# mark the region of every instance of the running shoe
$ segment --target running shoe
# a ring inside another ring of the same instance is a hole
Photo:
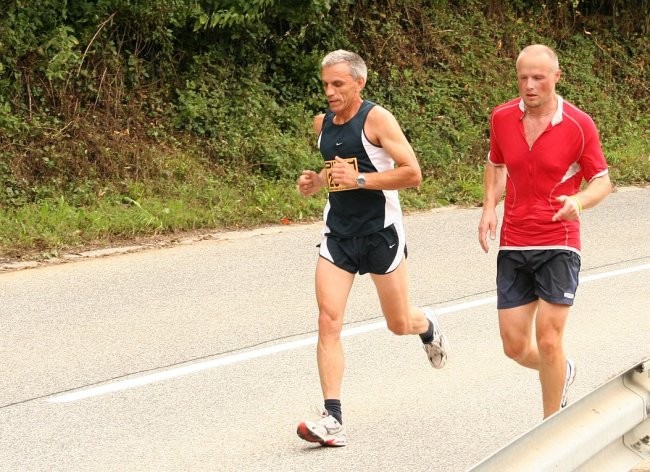
[[[441,369],[446,364],[448,351],[449,347],[447,339],[441,328],[436,316],[433,310],[426,308],[423,310],[427,319],[431,321],[433,325],[433,339],[431,343],[423,344],[424,349],[432,366],[437,369]]]
[[[568,403],[568,390],[570,385],[574,382],[576,373],[576,368],[575,363],[572,359],[567,359],[566,364],[566,375],[565,382],[563,390],[561,404],[561,408],[565,408]]]
[[[321,419],[317,421],[309,421],[301,422],[297,428],[297,435],[304,440],[309,442],[322,444],[322,446],[335,447],[347,446],[347,439],[344,426],[340,424],[338,420],[332,416],[325,410],[320,410]]]

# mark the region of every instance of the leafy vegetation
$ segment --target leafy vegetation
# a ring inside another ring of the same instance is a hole
[[[0,16],[0,257],[32,257],[90,244],[106,244],[135,237],[193,230],[232,228],[310,220],[320,216],[323,198],[301,199],[294,190],[295,178],[303,168],[319,168],[310,118],[325,107],[318,74],[321,57],[337,47],[358,51],[369,63],[369,81],[364,95],[394,112],[416,150],[426,178],[420,188],[401,192],[406,210],[451,204],[479,204],[481,197],[482,168],[488,144],[487,118],[492,107],[517,93],[513,61],[522,46],[540,41],[558,50],[564,75],[558,92],[591,114],[598,125],[615,184],[621,185],[650,183],[650,117],[648,112],[650,47],[650,6],[643,0],[478,1],[350,0],[75,0],[12,0]]]

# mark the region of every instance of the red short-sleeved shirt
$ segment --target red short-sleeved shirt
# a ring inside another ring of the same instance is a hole
[[[563,205],[555,199],[561,195],[572,195],[579,191],[583,179],[589,182],[595,178],[606,174],[608,170],[595,124],[587,114],[558,96],[557,109],[548,127],[530,148],[526,140],[523,123],[524,105],[520,98],[514,99],[495,108],[492,113],[490,125],[491,131],[489,162],[496,166],[506,165],[507,179],[503,221],[500,236],[500,249],[567,249],[580,252],[580,220],[571,221],[561,220],[553,222],[552,217]]]

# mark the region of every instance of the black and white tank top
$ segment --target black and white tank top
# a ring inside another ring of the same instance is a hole
[[[401,224],[402,214],[397,190],[379,190],[353,189],[340,191],[330,191],[324,211],[325,227],[323,233],[329,236],[345,238],[368,235],[396,223]],[[359,173],[383,172],[394,168],[394,160],[383,148],[372,143],[365,137],[364,126],[369,111],[376,105],[371,101],[364,100],[357,114],[349,121],[341,125],[333,124],[334,113],[329,111],[325,114],[318,142],[319,149],[324,158],[326,167],[337,156],[343,159],[355,158]]]

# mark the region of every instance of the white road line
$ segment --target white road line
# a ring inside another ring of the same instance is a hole
[[[220,358],[190,364],[158,372],[120,380],[110,383],[59,395],[48,398],[47,402],[58,403],[66,403],[108,394],[187,375],[206,370],[267,356],[316,344],[317,336],[307,338],[240,353]],[[447,306],[435,310],[436,315],[456,312],[484,305],[496,303],[496,297],[492,296],[467,302]],[[650,263],[587,276],[579,278],[581,283],[613,277],[650,269]],[[341,333],[341,337],[348,337],[380,329],[386,326],[385,321],[380,321],[345,329]]]
[[[632,267],[595,274],[583,277],[580,277],[580,283],[588,282],[601,279],[606,278],[637,272],[650,269],[650,264],[643,264],[645,265],[634,266]]]

